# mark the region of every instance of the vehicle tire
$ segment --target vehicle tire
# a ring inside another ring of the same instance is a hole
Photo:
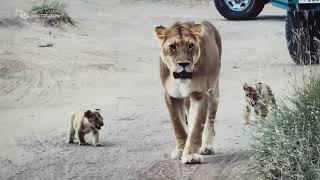
[[[219,13],[225,18],[231,20],[245,20],[252,19],[259,15],[259,13],[263,10],[265,3],[265,1],[261,0],[214,0],[214,3]]]
[[[288,49],[290,55],[295,63],[304,65],[313,64],[319,64],[320,62],[320,12],[287,12],[286,25],[285,27],[286,31],[286,37]]]

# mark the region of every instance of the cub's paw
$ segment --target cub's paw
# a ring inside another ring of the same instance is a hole
[[[201,159],[201,155],[199,154],[184,154],[181,159],[183,164],[200,164],[202,162]]]
[[[209,145],[205,145],[201,147],[200,150],[200,154],[203,155],[214,155],[215,154],[213,146]]]
[[[95,144],[94,145],[94,146],[99,147],[103,146],[103,144],[101,143],[97,143]]]
[[[80,147],[81,146],[85,146],[89,144],[85,142],[84,142],[79,142]]]
[[[182,149],[178,150],[180,149],[176,149],[172,151],[171,155],[171,159],[174,160],[181,160],[183,150]]]
[[[69,145],[70,144],[74,143],[75,138],[69,137],[68,140]]]

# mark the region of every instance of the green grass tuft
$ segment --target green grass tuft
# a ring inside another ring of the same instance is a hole
[[[302,88],[295,85],[295,91],[293,95],[289,96],[285,102],[283,101],[279,103],[279,108],[274,112],[265,120],[253,127],[253,136],[255,143],[253,146],[253,155],[251,159],[251,168],[259,173],[268,174],[274,177],[282,179],[317,180],[315,179],[320,179],[320,78],[315,76],[307,77]]]
[[[74,23],[70,16],[66,13],[65,6],[66,8],[65,4],[56,0],[54,0],[49,2],[45,1],[45,3],[33,5],[29,13],[30,13],[32,17],[31,19],[34,21],[40,21],[40,22],[50,26],[58,26],[62,24],[61,23],[74,25]]]
[[[51,2],[46,4],[38,5],[36,4],[31,8],[30,13],[30,14],[41,15],[47,14],[45,15],[52,14],[62,15],[66,14],[65,11],[65,4],[57,1],[53,1]]]

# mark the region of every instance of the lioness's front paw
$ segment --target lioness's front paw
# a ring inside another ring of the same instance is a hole
[[[99,147],[104,145],[101,143],[97,143],[93,145],[97,147]]]
[[[201,162],[201,155],[199,154],[186,154],[182,155],[182,163],[185,164],[200,164]]]
[[[171,155],[171,159],[174,160],[181,160],[183,149],[176,149],[172,151]]]
[[[205,145],[201,147],[200,150],[200,154],[203,155],[214,155],[215,154],[213,146],[209,145]]]

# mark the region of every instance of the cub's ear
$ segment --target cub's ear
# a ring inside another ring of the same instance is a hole
[[[243,90],[245,90],[245,91],[249,89],[249,85],[246,83],[244,83],[243,86]]]
[[[89,110],[87,110],[84,114],[85,117],[89,119],[92,115],[92,112]]]
[[[166,28],[165,27],[160,25],[160,26],[155,27],[155,35],[161,42],[167,37]]]
[[[190,28],[192,29],[190,29],[192,34],[196,36],[201,36],[203,32],[203,28],[202,24],[195,24]]]

